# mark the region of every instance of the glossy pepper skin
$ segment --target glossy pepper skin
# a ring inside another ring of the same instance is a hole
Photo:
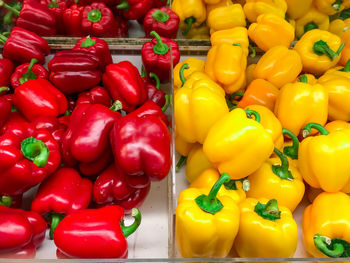
[[[91,88],[99,84],[102,76],[101,69],[102,71],[100,58],[88,51],[84,50],[64,50],[56,53],[53,58],[49,61],[48,66],[50,73],[50,81],[61,91],[66,94],[71,94],[83,91]]]
[[[0,88],[5,87],[9,88],[11,76],[12,72],[13,74],[14,68],[15,68],[13,62],[9,59],[4,58],[0,59]]]
[[[50,11],[54,14],[56,23],[56,31],[57,35],[64,35],[65,33],[65,28],[63,22],[63,13],[68,7],[70,5],[74,2],[73,1],[57,0],[40,0],[40,3],[48,7]]]
[[[14,27],[11,31],[10,37],[5,37],[2,35],[0,35],[0,42],[4,44],[3,50],[2,54],[4,58],[10,59],[12,61],[23,64],[23,63],[30,62],[34,58],[38,60],[38,63],[43,64],[45,63],[45,58],[50,52],[50,48],[46,40],[34,33],[25,29],[18,27]]]
[[[234,239],[238,230],[239,214],[239,210],[236,202],[230,197],[225,195],[221,196],[217,193],[224,183],[230,181],[228,174],[223,174],[218,181],[213,185],[211,190],[207,189],[191,188],[186,189],[180,193],[176,210],[175,240],[182,256],[186,258],[198,258],[223,257],[227,256],[233,244]]]
[[[119,10],[124,18],[128,20],[136,20],[141,18],[144,17],[147,12],[151,9],[153,2],[154,1],[148,0],[120,0],[118,5],[117,6],[117,10]]]
[[[236,43],[240,44],[244,51],[247,56],[249,52],[248,49],[249,43],[248,36],[248,32],[246,28],[237,26],[233,28],[220,30],[215,32],[211,34],[210,39],[212,46],[219,45],[217,44],[224,43],[230,44],[232,45]]]
[[[301,58],[297,52],[293,50],[289,50],[286,46],[275,46],[266,52],[261,58],[258,62],[254,70],[253,75],[255,79],[264,79],[268,81],[274,85],[278,88],[280,88],[286,84],[292,82],[297,78],[301,71],[303,66]]]
[[[284,18],[287,10],[287,4],[285,0],[279,0],[275,1],[269,0],[247,0],[243,7],[245,15],[250,22],[256,22],[259,15],[267,13],[271,13],[276,15],[282,18]]]
[[[84,8],[83,6],[78,6],[77,4],[73,4],[73,5],[66,9],[63,13],[63,23],[67,34],[71,36],[80,36],[83,34],[81,22]]]
[[[338,1],[326,0],[315,0],[314,3],[315,7],[319,10],[327,15],[333,15],[337,13],[342,11],[344,9],[344,5],[343,1]],[[344,2],[348,2],[346,1],[344,1]]]
[[[155,103],[165,111],[166,109],[169,105],[169,95],[166,95],[164,91],[160,90],[160,81],[157,75],[153,73],[150,73],[150,78],[146,77],[142,77],[143,83],[144,81],[144,86],[147,93],[148,100],[152,100]],[[155,85],[153,84],[151,79],[155,79]]]
[[[187,157],[186,164],[186,179],[191,183],[197,179],[202,173],[203,172],[208,169],[213,168],[212,164],[211,164],[206,156],[203,151],[203,146],[200,144],[195,144],[190,150]],[[199,188],[201,187],[196,187]]]
[[[329,122],[324,126],[325,128],[325,129],[331,133],[335,131],[338,131],[346,129],[350,129],[350,123],[349,123],[345,121],[340,120],[337,120]]]
[[[149,34],[154,38],[150,41],[146,42],[142,47],[141,52],[142,57],[142,61],[146,71],[148,74],[152,72],[156,74],[159,78],[162,83],[169,82],[170,76],[169,72],[170,72],[172,67],[176,66],[180,59],[180,55],[179,48],[176,42],[172,40],[167,38],[161,37],[154,31]],[[171,52],[172,56],[170,56],[170,48]]]
[[[147,94],[143,83],[139,73],[138,69],[128,61],[124,61],[117,63],[108,65],[105,72],[102,77],[103,83],[111,95],[113,101],[118,100],[121,102],[123,110],[129,113],[136,109],[137,107],[142,105],[147,99]]]
[[[131,113],[134,115],[140,118],[144,116],[149,116],[151,115],[156,117],[160,119],[166,126],[170,126],[168,118],[162,110],[156,103],[150,100],[147,101],[147,102],[140,107]]]
[[[2,128],[5,123],[8,119],[10,115],[11,111],[11,103],[4,97],[0,97],[0,113],[1,111],[0,118],[0,128]]]
[[[205,63],[202,59],[194,58],[188,58],[180,62],[175,66],[173,70],[174,84],[175,89],[180,88],[182,85],[183,84],[180,78],[180,70],[183,65],[187,63],[188,65],[188,69],[184,70],[183,73],[184,78],[186,79],[193,73],[198,71],[200,72],[204,72]]]
[[[150,37],[150,31],[156,31],[160,36],[168,38],[176,38],[179,26],[180,19],[178,15],[167,7],[161,7],[159,8],[154,8],[148,11],[143,21],[143,26],[145,33],[145,37]]]
[[[54,241],[59,251],[69,258],[127,258],[128,252],[128,247],[126,237],[133,233],[141,223],[141,215],[138,209],[134,209],[132,215],[135,219],[133,224],[129,226],[124,226],[124,212],[122,207],[118,206],[110,206],[98,209],[86,209],[70,215],[64,218],[57,227],[54,233]]]
[[[301,17],[306,14],[309,10],[311,6],[313,1],[311,0],[286,0],[287,6],[287,12],[288,16],[292,19],[297,19]]]
[[[269,200],[265,198],[258,199],[248,198],[239,204],[240,210],[240,226],[234,245],[237,252],[240,257],[254,257],[287,258],[293,256],[297,246],[297,242],[298,232],[297,225],[293,218],[291,211],[286,207],[278,205],[275,199]],[[263,236],[263,239],[259,238]]]
[[[249,38],[253,40],[259,48],[265,51],[269,50],[273,47],[281,45],[288,48],[295,37],[295,28],[284,19],[276,15],[268,13],[269,14],[263,14],[258,17],[256,23],[252,23],[249,27],[248,32]]]
[[[329,26],[329,17],[318,10],[315,7],[311,6],[310,10],[298,19],[297,18],[295,28],[296,32],[296,36],[297,38],[301,38],[303,34],[313,29],[328,30]]]
[[[348,225],[350,221],[350,216],[346,209],[350,204],[350,200],[349,196],[341,192],[331,193],[323,192],[316,197],[312,204],[305,209],[302,220],[302,227],[305,247],[307,252],[311,254],[314,257],[320,258],[329,257],[349,257],[349,250],[348,245],[350,241],[349,236],[349,230]]]
[[[107,107],[111,107],[112,105],[112,100],[108,92],[105,88],[98,86],[95,87],[87,91],[82,92],[78,94],[78,98],[76,102],[76,105],[87,103],[94,104],[101,104]]]
[[[349,29],[350,25],[350,17],[343,20],[341,19],[336,19],[331,22],[330,22],[328,31],[339,36],[340,37],[342,37],[347,30]]]

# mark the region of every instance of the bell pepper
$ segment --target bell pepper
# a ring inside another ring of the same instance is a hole
[[[254,79],[253,73],[255,69],[257,64],[251,63],[253,64],[248,65],[246,69],[246,85],[249,86]]]
[[[111,107],[112,105],[112,100],[108,92],[105,88],[98,86],[96,86],[90,90],[82,92],[78,94],[78,98],[76,102],[76,106],[77,105],[85,103],[96,104],[101,104],[107,107]]]
[[[38,63],[43,64],[45,63],[45,58],[50,52],[50,48],[46,40],[42,38],[36,34],[25,29],[19,27],[15,27],[11,30],[11,34],[8,38],[3,35],[0,35],[0,43],[4,44],[3,49],[2,55],[3,57],[22,64],[30,61],[34,58],[38,60]]]
[[[294,81],[297,82],[302,82],[303,78],[307,77],[306,78],[308,83],[312,85],[313,85],[317,84],[318,80],[318,76],[316,79],[315,75],[311,74],[310,74],[306,73],[308,74],[303,74],[298,76],[298,78]]]
[[[82,26],[81,22],[83,14],[84,7],[82,6],[78,6],[77,4],[73,4],[73,5],[66,9],[63,13],[63,22],[66,33],[70,36],[82,36],[83,34]]]
[[[349,123],[345,121],[340,120],[337,120],[329,122],[324,126],[325,129],[331,133],[342,130],[346,129],[350,129],[350,123]]]
[[[343,0],[335,0],[337,1],[331,0],[315,0],[314,3],[315,7],[321,12],[327,15],[333,15],[337,13],[342,11],[344,8]],[[344,2],[346,2],[345,0]]]
[[[176,13],[179,16],[180,20],[180,28],[183,29],[182,34],[185,35],[189,32],[192,27],[199,27],[206,19],[206,8],[205,3],[201,0],[173,0],[172,3],[171,7],[172,11]]]
[[[113,62],[111,54],[109,49],[108,44],[105,40],[94,37],[87,36],[80,39],[73,48],[73,50],[84,50],[89,52],[95,55],[99,58],[101,64],[101,68],[105,69],[107,65],[112,64]]]
[[[0,113],[1,111],[0,118],[0,128],[2,128],[5,123],[9,117],[9,116],[11,112],[11,104],[6,98],[2,97],[0,97]]]
[[[165,0],[153,0],[153,4],[152,7],[155,8],[159,8],[167,5],[167,1]]]
[[[348,18],[344,20],[340,19],[336,19],[334,20],[330,23],[328,31],[339,36],[340,37],[342,37],[346,31],[350,28],[350,18]]]
[[[344,32],[344,34],[341,39],[342,43],[346,44],[345,45],[345,46],[341,53],[341,57],[338,64],[344,66],[350,58],[350,44],[349,46],[350,40],[350,30],[348,30]]]
[[[222,7],[232,5],[233,5],[233,4],[232,0],[221,0],[217,2],[218,3],[208,4],[206,6],[207,14],[207,18],[208,16],[212,10],[217,9],[215,8]],[[235,1],[235,3],[237,2],[239,1]]]
[[[239,204],[240,210],[240,226],[234,245],[237,252],[240,257],[251,257],[258,258],[262,257],[267,258],[288,258],[293,256],[297,246],[298,232],[297,225],[293,218],[291,211],[287,208],[278,204],[276,199],[269,200],[265,198],[258,199],[248,198]]]
[[[219,190],[223,184],[230,181],[230,177],[226,174],[222,174],[221,176],[212,187],[208,194],[209,189],[188,188],[180,193],[176,210],[175,239],[181,255],[186,258],[199,258],[222,257],[227,256],[230,251],[238,229],[239,224],[239,210],[236,201],[230,197],[225,195],[221,196],[217,196]]]
[[[176,42],[172,40],[167,38],[161,37],[154,31],[149,34],[154,38],[150,41],[145,42],[141,49],[142,61],[146,71],[148,74],[152,72],[156,74],[159,78],[161,82],[169,82],[171,69],[179,63],[180,55],[179,48]],[[170,53],[170,48],[171,50],[171,56]]]
[[[295,37],[295,28],[284,19],[278,16],[273,14],[267,13],[259,16],[256,23],[253,23],[249,26],[248,31],[249,38],[262,50],[267,51],[273,47],[282,45],[288,48]]]
[[[148,11],[143,21],[143,26],[145,33],[145,37],[150,37],[150,31],[156,31],[160,36],[168,38],[176,38],[179,26],[180,19],[177,14],[167,7],[161,7],[159,8],[154,8]]]
[[[56,53],[53,58],[49,61],[48,66],[50,73],[50,81],[61,91],[66,94],[71,94],[83,91],[91,88],[99,84],[102,75],[101,70],[101,63],[99,58],[94,54],[88,51],[84,50],[64,50]]]
[[[27,121],[23,115],[19,112],[11,109],[10,112],[7,117],[5,122],[1,128],[0,134],[2,135],[10,133],[16,136],[24,137],[26,133],[26,132],[31,131],[32,133],[34,128],[32,124]],[[1,99],[2,98],[6,99],[6,97],[2,95]],[[12,102],[8,101],[10,102],[10,107],[12,106]]]
[[[196,144],[192,143],[188,143],[180,136],[178,134],[175,128],[175,149],[182,157],[180,158],[186,158],[182,161],[186,161],[185,160],[193,146]],[[178,166],[175,167],[178,169]]]
[[[149,100],[147,102],[140,107],[131,113],[134,115],[140,118],[146,116],[154,116],[161,120],[166,126],[170,126],[169,121],[167,115],[165,115],[161,108],[155,103],[153,101]]]
[[[205,24],[203,24],[198,27],[192,27],[188,32],[186,35],[186,39],[202,40],[206,40],[210,38],[210,30],[208,26]]]
[[[249,51],[248,50],[249,43],[248,36],[248,32],[246,28],[244,27],[237,27],[216,31],[212,33],[210,39],[212,47],[221,43],[225,43],[233,45],[233,44],[238,43],[240,44],[246,55],[247,56]]]
[[[21,65],[17,67],[16,68],[14,72],[11,76],[11,85],[13,89],[17,88],[18,87],[25,82],[32,79],[48,79],[49,75],[48,71],[41,65],[35,64],[37,63],[37,59],[32,59],[30,63],[26,63]]]
[[[203,150],[211,163],[222,173],[228,173],[232,179],[240,179],[245,177],[257,170],[271,154],[274,148],[272,139],[270,135],[258,121],[258,115],[256,112],[257,119],[255,120],[248,118],[246,112],[242,109],[236,108],[214,123],[211,127],[203,143]],[[250,144],[249,141],[254,141],[254,144]]]
[[[213,165],[211,164],[206,156],[203,151],[203,146],[200,144],[195,144],[191,149],[188,154],[188,156],[186,162],[186,179],[191,183],[197,179],[202,173],[204,171],[208,169],[213,168]],[[215,181],[218,179],[216,177]],[[202,188],[200,187],[195,187],[198,188]],[[211,184],[209,188],[212,186]]]
[[[311,6],[311,7],[307,13],[306,13],[298,19],[296,21],[296,36],[298,39],[300,38],[307,32],[314,29],[326,30],[327,31],[329,27],[329,17],[318,10],[315,7]]]
[[[12,61],[8,59],[4,58],[0,59],[0,89],[9,88],[11,76],[14,70],[14,65]],[[3,91],[0,90],[0,95]]]
[[[152,0],[120,0],[119,3],[116,8],[120,11],[122,16],[126,19],[131,20],[136,20],[140,18],[145,16],[147,12],[151,9],[153,2]]]
[[[145,177],[146,181],[142,180],[143,178],[136,178],[135,180],[131,178],[132,182],[129,183],[130,178],[121,170],[119,166],[115,164],[112,164],[102,172],[97,178],[93,186],[93,195],[95,202],[99,205],[108,205],[115,204],[120,206],[124,209],[125,213],[130,214],[133,208],[137,208],[141,206],[148,194],[150,189],[150,181],[148,177]],[[135,187],[135,183],[138,184]]]
[[[242,47],[238,44],[229,44],[223,43],[218,45],[212,46],[208,53],[205,66],[205,72],[212,80],[216,82],[224,88],[225,92],[230,94],[244,87],[245,85],[245,73],[247,62],[247,57]]]
[[[155,103],[160,107],[161,107],[164,112],[168,107],[170,102],[169,95],[165,94],[165,92],[161,90],[160,89],[160,81],[157,75],[153,73],[149,73],[150,78],[145,77],[143,75],[142,80],[143,80],[145,89],[147,93],[147,98]],[[150,79],[151,78],[155,80],[156,84],[154,85]]]
[[[287,13],[290,19],[297,19],[303,16],[309,11],[313,1],[311,0],[286,0],[287,6]]]
[[[235,4],[227,6],[219,7],[218,7],[214,9],[209,13],[208,14],[207,20],[206,22],[210,29],[211,34],[217,31],[226,29],[230,29],[236,27],[245,27],[246,25],[245,15],[242,6],[239,4]]]
[[[113,156],[112,151],[109,146],[104,153],[99,157],[95,160],[91,162],[80,162],[78,167],[81,174],[85,176],[94,178],[107,167],[113,162]]]
[[[63,12],[67,9],[69,5],[73,3],[73,1],[59,0],[40,0],[40,3],[43,5],[47,6],[49,9],[54,15],[56,23],[56,31],[57,35],[64,35],[66,30],[65,29],[63,22]]]
[[[271,83],[279,89],[286,84],[294,81],[298,76],[302,70],[303,65],[301,58],[298,53],[294,50],[290,50],[284,46],[275,46],[269,50],[262,56],[258,62],[256,67],[253,73],[254,79],[265,79]]]
[[[129,27],[127,20],[124,19],[120,16],[116,15],[115,18],[117,25],[117,33],[116,37],[122,37],[126,38],[129,37],[128,31]]]
[[[136,231],[141,222],[141,215],[138,209],[133,209],[132,214],[135,220],[131,225],[125,227],[123,218],[124,214],[123,208],[119,206],[109,206],[98,209],[88,209],[66,216],[57,227],[54,233],[54,242],[60,252],[70,258],[127,258],[128,252],[128,246],[126,238]]]
[[[330,68],[335,66],[338,62],[340,58],[340,54],[345,44],[342,44],[340,37],[324,30],[315,29],[305,33],[302,37],[297,43],[294,48],[299,54],[301,58],[303,65],[303,70],[307,72],[319,75],[323,73]]]
[[[350,163],[343,160],[350,153],[350,130],[346,129],[330,133],[323,127],[319,124],[315,123],[309,123],[304,128],[302,133],[304,138],[311,133],[312,128],[320,132],[320,136],[310,137],[305,139],[300,143],[299,150],[299,156],[298,167],[305,181],[311,186],[315,188],[321,188],[327,192],[333,192],[342,191],[348,193],[350,192]],[[319,165],[315,165],[316,162]]]
[[[137,68],[128,61],[124,61],[117,63],[108,65],[105,72],[102,77],[103,83],[111,95],[112,99],[120,101],[122,105],[122,109],[127,112],[132,112],[137,107],[143,104],[147,99],[147,94]]]
[[[174,68],[173,70],[174,84],[175,89],[177,89],[181,87],[182,86],[182,82],[180,78],[180,70],[184,64],[188,64],[188,68],[187,69],[183,71],[183,75],[186,80],[192,73],[199,71],[200,72],[204,72],[205,63],[202,59],[194,58],[188,58],[183,61],[178,63]]]
[[[243,7],[245,15],[250,22],[256,22],[259,15],[268,13],[277,15],[278,16],[282,18],[284,18],[287,10],[287,5],[286,0],[246,0],[246,2]]]

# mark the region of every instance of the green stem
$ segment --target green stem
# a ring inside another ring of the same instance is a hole
[[[88,35],[85,40],[81,43],[81,47],[85,47],[88,48],[96,44],[96,41],[91,39],[90,35],[89,37]]]
[[[16,107],[12,105],[11,108],[11,112],[19,112],[17,108]]]
[[[221,176],[211,189],[208,195],[201,195],[196,198],[195,201],[199,207],[200,208],[204,211],[213,214],[215,214],[220,211],[223,207],[221,201],[217,198],[217,194],[222,185],[226,182],[230,181],[230,177],[227,173],[223,173]]]
[[[8,10],[12,12],[17,16],[19,16],[20,12],[20,11],[13,7],[5,3],[4,1],[0,0],[0,8],[1,6]]]
[[[8,196],[1,196],[0,199],[0,205],[8,207],[10,207],[12,202],[12,197]]]
[[[249,191],[250,187],[250,183],[248,179],[246,178],[241,178],[243,179],[233,180],[233,179],[225,183],[224,182],[224,187],[228,190],[238,190],[238,188],[236,182],[238,181],[242,182],[242,188],[245,192]]]
[[[189,65],[188,63],[184,63],[180,69],[179,72],[179,76],[182,83],[181,87],[183,87],[184,83],[185,85],[186,80],[184,76],[183,72],[185,69],[189,69]]]
[[[32,71],[32,69],[35,63],[39,62],[38,61],[37,59],[33,58],[30,63],[26,72],[22,76],[19,80],[21,84],[22,84],[29,80],[35,79],[37,78],[36,74]]]
[[[293,159],[298,159],[299,141],[297,137],[290,131],[284,128],[283,127],[282,132],[284,135],[288,135],[291,139],[293,144],[291,145],[293,146],[288,146],[284,147],[283,152],[286,155]]]
[[[162,41],[160,36],[155,31],[151,31],[150,36],[156,38],[157,42],[155,46],[153,48],[154,53],[159,55],[163,55],[167,53],[169,51],[169,47],[164,43]]]
[[[109,109],[115,112],[121,110],[122,110],[122,102],[118,100],[116,100]]]
[[[187,24],[187,26],[185,30],[183,31],[182,32],[183,35],[187,35],[190,30],[192,26],[192,24],[196,22],[196,18],[192,17],[188,17],[190,18],[186,18],[184,21],[185,24]]]
[[[311,134],[311,130],[312,128],[317,130],[319,131],[321,135],[328,135],[329,133],[322,125],[315,123],[308,123],[302,130],[302,134],[303,138],[304,138]]]
[[[332,8],[336,11],[339,11],[341,7],[341,5],[343,2],[343,0],[337,0],[332,4]]]
[[[164,23],[168,21],[169,19],[169,15],[166,13],[160,10],[157,10],[153,12],[152,17],[155,20],[159,22],[163,22]]]
[[[304,75],[299,76],[299,81],[303,83],[307,83],[308,81],[307,76],[303,74]]]
[[[95,9],[91,10],[88,14],[88,20],[93,23],[98,22],[101,20],[102,16],[102,15],[101,11],[97,9]]]
[[[9,91],[11,89],[8,87],[0,87],[0,94],[5,91]]]
[[[230,100],[229,96],[225,96],[226,103],[229,109],[229,111],[231,111],[236,108],[237,108],[237,105],[235,104]]]
[[[121,221],[121,227],[123,235],[127,238],[129,236],[135,232],[141,223],[141,215],[140,211],[136,208],[133,208],[132,210],[132,214],[131,214],[134,219],[134,222],[129,226],[125,226],[124,224],[124,220]]]
[[[276,148],[274,148],[274,150],[275,154],[279,157],[281,161],[281,165],[272,165],[272,169],[273,173],[282,179],[289,180],[291,181],[295,179],[294,178],[289,170],[289,164],[288,160],[285,155]]]
[[[328,56],[331,60],[335,60],[334,59],[337,55],[338,57],[345,45],[344,42],[335,53],[328,45],[325,41],[321,40],[318,41],[313,44],[313,50],[315,54],[320,55],[318,56],[324,55]]]
[[[318,27],[318,25],[314,22],[312,22],[314,21],[310,22],[304,25],[304,33],[310,31],[314,29],[317,29]]]
[[[144,67],[142,64],[141,71],[141,77],[147,77],[147,75]]]
[[[0,34],[0,43],[5,44],[6,40],[7,42],[8,37],[4,36],[5,35]]]
[[[48,161],[49,155],[49,150],[46,144],[43,142],[39,140],[32,137],[31,137],[24,139],[21,143],[21,150],[24,157],[32,161],[33,161],[33,163],[39,167],[45,167]]]
[[[260,124],[261,117],[260,119],[260,114],[257,112],[253,110],[246,109],[245,111],[247,114],[249,119],[250,117],[251,119],[251,115],[253,115],[255,117],[255,121],[259,122]]]
[[[165,97],[165,103],[163,107],[162,108],[162,112],[165,112],[169,106],[170,104],[170,98],[168,94],[166,94]]]
[[[151,72],[149,75],[151,79],[153,78],[156,82],[156,86],[157,90],[160,90],[160,82],[159,78],[156,74]]]
[[[249,56],[253,58],[256,56],[256,52],[255,48],[251,45],[249,45],[248,48],[251,53]]]
[[[116,6],[118,7],[115,8],[119,9],[123,9],[125,11],[129,11],[130,7],[130,5],[127,0],[121,0],[120,4]]]
[[[229,99],[234,99],[236,97],[243,97],[244,96],[244,92],[236,92],[234,93],[233,93],[229,95]]]
[[[350,244],[346,241],[342,239],[338,238],[331,239],[327,237],[323,236],[319,234],[315,234],[314,237],[314,243],[315,247],[327,256],[330,257],[334,258],[341,257],[349,257],[350,255]]]
[[[49,218],[51,219],[51,223],[49,235],[50,239],[53,240],[54,236],[54,232],[58,225],[62,220],[64,217],[64,215],[59,213],[58,213],[53,212],[49,214]]]
[[[341,71],[345,72],[349,72],[350,70],[350,59],[349,59],[344,67]]]
[[[253,210],[260,216],[265,219],[273,221],[274,221],[281,218],[280,217],[281,212],[279,211],[278,204],[276,199],[271,199],[273,200],[269,200],[266,204],[261,204],[259,201]]]
[[[57,1],[58,0],[51,0],[51,1],[48,5],[49,8],[59,8],[60,7]]]
[[[178,172],[186,160],[188,158],[185,156],[181,155],[180,159],[179,160],[176,165],[175,171]]]

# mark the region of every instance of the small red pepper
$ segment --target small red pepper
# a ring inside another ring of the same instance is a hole
[[[117,28],[116,38],[117,37],[122,37],[127,38],[129,36],[128,32],[129,26],[127,20],[124,19],[118,15],[114,17],[116,18],[115,19],[118,27]]]
[[[45,58],[50,52],[50,48],[46,40],[34,33],[22,28],[18,27],[14,27],[11,32],[9,38],[5,37],[6,36],[0,34],[0,43],[4,43],[2,56],[20,64],[22,64],[30,61],[34,58],[38,60],[38,63],[43,64],[45,63]]]
[[[53,116],[57,117],[57,116],[65,113],[67,109],[67,101],[64,95],[57,89],[46,79],[36,79],[27,81],[17,88],[15,89],[14,96],[14,105],[28,120],[32,121],[36,119],[39,115]]]
[[[34,64],[37,63],[37,59],[32,59],[30,63],[26,63],[21,65],[17,67],[16,68],[14,72],[11,76],[11,85],[14,89],[18,87],[25,82],[32,79],[48,79],[49,75],[47,70],[41,65],[39,64]]]
[[[66,33],[70,36],[81,36],[83,35],[81,22],[84,8],[83,6],[78,6],[77,4],[73,4],[73,5],[66,9],[63,13],[63,23]]]
[[[151,41],[146,42],[142,47],[141,51],[143,64],[147,73],[153,72],[158,76],[161,82],[169,82],[170,77],[170,73],[173,67],[175,67],[179,61],[180,57],[179,47],[176,42],[172,40],[167,38],[161,37],[154,31],[149,34],[154,37]],[[172,55],[170,57],[170,47]],[[171,57],[173,58],[171,62]]]
[[[83,92],[79,93],[77,101],[76,100],[76,105],[82,104],[84,103],[97,104],[101,104],[107,107],[111,107],[112,105],[112,100],[108,92],[105,88],[98,86],[96,86],[90,90]]]
[[[59,35],[64,35],[65,33],[65,28],[63,22],[63,13],[67,8],[69,5],[73,3],[73,1],[59,0],[40,0],[40,3],[48,7],[50,11],[54,14],[56,22],[56,26],[57,32],[55,32]]]
[[[50,81],[61,91],[66,94],[71,94],[83,91],[91,88],[99,84],[102,75],[101,70],[101,64],[99,58],[95,55],[85,50],[64,50],[56,53],[54,57],[49,61],[48,66],[50,73]]]
[[[117,9],[120,10],[123,17],[129,20],[136,20],[144,16],[152,6],[153,0],[120,0],[118,6],[117,4]]]
[[[14,65],[12,61],[8,59],[4,58],[2,59],[0,59],[0,94],[2,93],[1,89],[5,87],[8,88],[9,88],[11,75],[14,70]]]
[[[70,258],[127,258],[128,252],[128,246],[126,238],[136,231],[141,222],[141,215],[138,209],[133,209],[132,214],[135,220],[130,226],[124,226],[124,211],[122,207],[118,206],[109,206],[99,209],[89,209],[83,210],[65,217],[57,227],[54,233],[54,242],[58,249],[66,256]]]
[[[162,111],[164,112],[167,108],[169,106],[170,100],[168,95],[164,92],[160,90],[160,81],[157,75],[153,73],[148,74],[151,77],[142,76],[142,79],[144,83],[146,91],[147,91],[148,99],[153,101],[155,103],[160,107],[162,107]],[[150,78],[155,79],[156,84],[154,85]]]
[[[159,8],[154,8],[148,11],[144,19],[143,24],[144,29],[146,37],[150,37],[150,32],[153,31],[157,32],[160,36],[170,38],[176,38],[179,26],[180,19],[178,15],[169,8],[167,7],[161,7]]]

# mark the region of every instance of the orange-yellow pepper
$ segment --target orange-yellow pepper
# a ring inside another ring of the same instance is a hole
[[[284,19],[279,16],[273,14],[267,14],[263,14],[258,17],[256,23],[253,23],[249,26],[248,33],[250,39],[255,42],[258,47],[263,50],[266,51],[276,46],[280,45],[284,46],[288,48],[295,37],[295,28]]]
[[[340,120],[335,120],[330,122],[325,125],[325,129],[331,133],[336,131],[340,131],[346,129],[350,129],[350,123]]]
[[[339,36],[340,37],[342,37],[346,31],[350,29],[350,18],[348,18],[344,20],[340,19],[336,19],[331,22],[329,26],[329,32],[330,32]]]
[[[210,168],[213,168],[213,166],[210,162],[206,156],[203,151],[203,146],[200,144],[196,144],[196,145],[192,147],[192,148],[188,154],[186,165],[186,176],[187,180],[191,183],[192,182],[204,171]]]
[[[215,8],[222,7],[232,5],[233,5],[233,4],[232,0],[220,0],[218,3],[214,4],[208,4],[207,7],[207,18],[208,16],[212,10],[217,9]]]
[[[288,6],[287,11],[289,18],[293,19],[297,19],[303,16],[307,13],[311,6],[312,2],[312,0],[286,0],[287,6]]]
[[[350,58],[350,30],[347,30],[343,35],[341,39],[341,42],[345,44],[345,46],[342,52],[341,53],[341,57],[339,61],[339,64],[343,66],[345,66],[345,65]]]
[[[301,38],[304,33],[314,29],[328,30],[329,26],[329,17],[312,6],[308,12],[303,15],[303,16],[296,20],[296,27],[295,25],[296,31],[296,36],[298,39]]]
[[[255,79],[264,79],[268,81],[274,85],[279,88],[286,84],[294,81],[300,73],[302,69],[302,64],[301,59],[298,53],[294,50],[290,50],[284,46],[276,46],[267,51],[259,60],[253,74]]]
[[[254,79],[253,73],[255,69],[257,64],[253,63],[249,65],[248,65],[246,69],[246,85],[250,85],[251,83]]]
[[[244,6],[243,5],[244,12],[247,18],[250,22],[256,22],[259,15],[263,14],[270,13],[274,14],[282,18],[284,18],[287,10],[287,4],[285,0],[246,0],[246,2]]]
[[[343,0],[315,0],[313,1],[316,8],[321,12],[322,12],[327,15],[333,15],[337,13],[342,11],[344,8],[344,7]],[[346,1],[346,0],[344,1],[345,3]]]
[[[189,68],[183,71],[183,75],[185,79],[189,78],[189,76],[193,73],[198,71],[200,72],[204,72],[205,61],[202,60],[197,58],[188,58],[183,61],[178,63],[175,67],[173,71],[174,77],[174,86],[176,90],[182,86],[182,82],[180,78],[180,70],[183,65],[187,63]]]

